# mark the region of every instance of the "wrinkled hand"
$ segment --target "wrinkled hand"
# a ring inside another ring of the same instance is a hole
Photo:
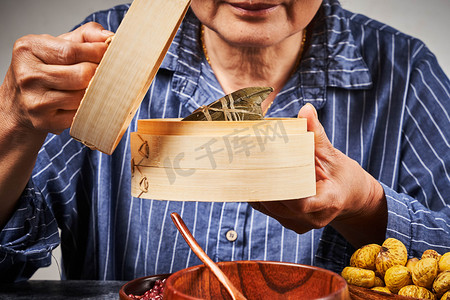
[[[23,130],[45,134],[49,132],[59,133],[70,126],[77,108],[96,69],[107,48],[105,40],[113,34],[103,29],[101,25],[94,23],[88,23],[69,33],[64,34],[58,37],[54,37],[47,35],[28,35],[17,40],[14,46],[11,64],[0,90],[1,103],[0,108],[0,115],[2,122]]]
[[[387,208],[383,190],[380,184],[355,161],[351,159],[332,146],[322,126],[318,120],[316,111],[312,105],[306,104],[300,111],[298,116],[307,119],[308,131],[314,132],[315,140],[315,160],[316,182],[317,191],[315,196],[294,200],[266,202],[250,203],[254,208],[278,220],[282,225],[299,233],[304,233],[312,229],[318,229],[330,224],[354,245],[358,246],[374,239],[383,240],[387,221]]]

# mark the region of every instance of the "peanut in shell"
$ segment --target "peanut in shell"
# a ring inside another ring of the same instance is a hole
[[[440,298],[443,294],[450,290],[450,271],[446,271],[439,273],[435,280],[434,281],[432,286],[432,290],[436,295],[436,296]]]
[[[407,259],[407,250],[404,244],[400,241],[394,238],[387,238],[383,243],[377,256],[376,261],[376,269],[379,274],[384,277],[387,270],[391,267],[397,265],[405,266]]]
[[[435,300],[435,295],[425,288],[414,285],[409,285],[404,287],[399,290],[398,295],[411,297],[427,299]]]
[[[410,285],[412,284],[411,271],[410,273],[409,269],[405,266],[396,265],[388,269],[386,272],[384,279],[386,286],[391,292],[397,294],[400,289],[405,286]]]
[[[375,276],[374,285],[374,287],[385,287],[385,285],[384,280],[377,276]]]
[[[371,270],[375,271],[376,269],[376,263],[375,265],[376,258],[381,248],[381,246],[377,244],[368,244],[356,250],[353,254],[350,259],[350,266],[355,267]]]
[[[419,260],[418,258],[414,257],[409,259],[408,260],[406,264],[406,266],[410,271],[411,273],[413,269],[413,268]]]
[[[371,270],[361,269],[363,268],[349,267],[345,267],[341,273],[341,276],[346,280],[348,284],[358,286],[360,287],[371,288],[374,286],[375,276],[375,272]]]
[[[444,254],[440,257],[439,264],[439,272],[444,272],[442,271],[450,270],[450,252],[448,252]]]
[[[448,291],[445,293],[444,294],[441,298],[440,300],[450,300],[450,291]]]
[[[436,259],[432,258],[425,258],[418,261],[414,267],[412,273],[412,277],[413,283],[417,286],[424,287],[428,289],[431,289],[433,282],[436,277],[438,273],[438,263]]]
[[[432,249],[429,249],[424,251],[421,257],[421,259],[426,258],[434,258],[438,260],[438,262],[441,256],[438,252]]]
[[[386,287],[377,286],[377,287],[370,288],[372,289],[370,290],[379,291],[377,292],[382,292],[391,294],[391,291]]]

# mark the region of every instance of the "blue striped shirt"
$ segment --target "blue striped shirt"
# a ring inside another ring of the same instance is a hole
[[[73,279],[130,279],[150,274],[167,273],[201,263],[178,233],[170,218],[171,211],[181,215],[201,246],[214,261],[235,260],[263,260],[284,261],[315,265],[339,272],[347,264],[354,248],[330,226],[300,235],[281,226],[277,221],[254,210],[246,202],[234,203],[174,202],[132,198],[130,190],[130,132],[136,131],[138,119],[184,117],[199,106],[220,98],[224,94],[202,51],[199,40],[199,20],[189,11],[133,121],[112,156],[90,150],[70,137],[67,131],[60,135],[49,135],[39,154],[32,177],[19,202],[15,213],[0,233],[0,280],[19,280],[29,278],[37,268],[49,265],[52,249],[60,243],[63,257],[63,277]],[[449,138],[450,82],[439,66],[435,57],[422,42],[367,17],[346,11],[334,0],[324,1],[310,28],[311,34],[308,47],[297,70],[276,98],[268,113],[268,117],[294,117],[306,102],[314,105],[333,145],[358,163],[382,183],[388,204],[388,221],[386,237],[394,237],[404,242],[410,256],[420,256],[425,249],[432,248],[441,253],[450,251],[450,163]],[[84,21],[98,21],[107,29],[115,32],[129,7],[123,4],[110,10],[94,13]],[[238,232],[234,243],[227,240],[226,233],[230,230]]]

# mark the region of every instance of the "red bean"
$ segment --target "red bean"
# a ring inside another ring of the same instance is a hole
[[[163,299],[162,297],[165,285],[166,278],[161,280],[156,280],[154,285],[153,288],[147,291],[142,295],[141,296],[137,295],[130,294],[128,295],[131,299],[144,300],[159,300]]]

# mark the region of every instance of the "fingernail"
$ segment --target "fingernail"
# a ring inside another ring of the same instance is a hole
[[[307,105],[311,106],[312,109],[316,118],[318,118],[317,110],[315,108],[311,103],[307,103]]]

